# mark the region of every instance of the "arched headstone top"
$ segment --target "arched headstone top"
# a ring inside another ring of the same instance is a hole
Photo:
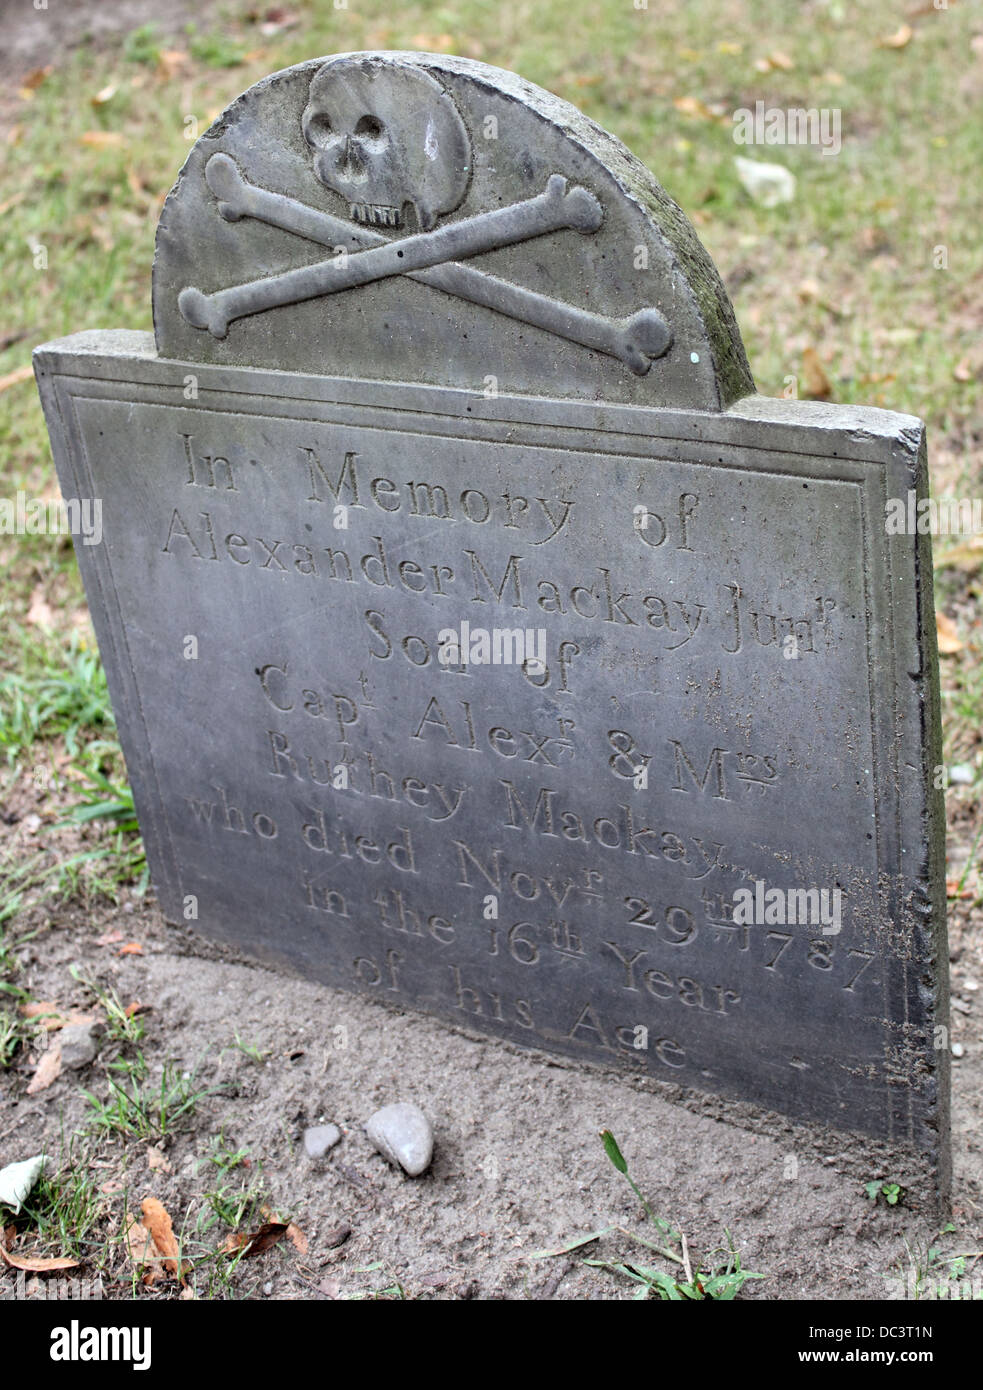
[[[153,287],[155,336],[161,357],[466,388],[717,411],[754,389],[733,311],[716,269],[683,213],[639,160],[576,108],[508,72],[460,57],[394,52],[346,54],[310,61],[271,75],[238,97],[196,143],[164,207],[158,228]]]

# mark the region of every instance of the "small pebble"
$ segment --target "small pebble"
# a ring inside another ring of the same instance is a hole
[[[409,1176],[417,1176],[423,1173],[431,1162],[433,1147],[433,1136],[431,1124],[418,1106],[408,1102],[398,1102],[382,1108],[371,1117],[365,1127],[366,1133],[376,1149],[392,1163],[401,1167]]]
[[[272,1295],[273,1291],[273,1282],[268,1282],[264,1284],[263,1289],[264,1295],[268,1296]]]
[[[952,765],[949,772],[949,779],[951,783],[966,785],[972,785],[975,779],[975,772],[973,768],[970,764],[965,763]]]
[[[58,1042],[60,1046],[62,1066],[71,1069],[80,1069],[90,1064],[96,1057],[97,1047],[93,1032],[96,1025],[90,1024],[79,1024],[65,1026],[58,1034]]]
[[[309,1128],[305,1131],[303,1140],[305,1152],[311,1159],[317,1159],[322,1157],[341,1140],[342,1136],[340,1129],[336,1124],[329,1123]]]
[[[967,979],[964,982],[964,989],[971,992],[976,992],[979,988],[979,983],[974,979]]]
[[[951,1047],[951,1053],[956,1059],[963,1057],[965,1053],[965,1049],[963,1044],[958,1042],[954,1042]]]

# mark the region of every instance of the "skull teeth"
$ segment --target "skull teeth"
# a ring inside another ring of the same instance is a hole
[[[392,227],[400,227],[400,209],[391,206],[362,203],[350,203],[350,217],[355,221],[363,224]]]

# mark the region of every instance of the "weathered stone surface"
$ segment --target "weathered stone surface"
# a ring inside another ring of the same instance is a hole
[[[154,278],[156,335],[84,332],[38,351],[38,377],[65,496],[102,498],[104,542],[78,548],[159,898],[167,916],[316,978],[534,1047],[640,1072],[670,1087],[873,1137],[946,1175],[948,1063],[944,880],[937,678],[929,537],[886,531],[886,502],[928,488],[923,424],[909,415],[755,397],[727,297],[683,216],[623,148],[561,103],[500,72],[452,58],[373,56],[289,69],[240,97],[194,149],[162,216]],[[803,925],[760,913],[758,894],[776,892],[831,909]],[[348,230],[335,293],[317,247],[342,220]],[[449,161],[440,178],[420,181],[420,143]],[[363,199],[345,198],[359,158],[369,167]],[[474,155],[465,192],[457,112]],[[360,263],[356,240],[368,233],[385,240]],[[407,110],[386,146],[378,125]],[[507,660],[482,664],[484,635]],[[371,91],[375,126],[355,110]],[[517,631],[535,654],[515,663]],[[413,274],[390,274],[402,249]]]
[[[433,1132],[429,1121],[418,1105],[408,1102],[398,1102],[383,1107],[372,1116],[365,1126],[367,1136],[379,1152],[392,1163],[403,1168],[409,1176],[419,1176],[430,1166],[433,1150]]]

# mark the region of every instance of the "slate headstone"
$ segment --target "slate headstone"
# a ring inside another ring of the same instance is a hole
[[[637,159],[572,107],[508,73],[450,56],[384,53],[323,58],[270,76],[235,101],[195,145],[161,213],[153,278],[154,333],[87,331],[37,350],[38,378],[64,495],[103,501],[103,543],[77,548],[159,899],[166,917],[319,980],[531,1047],[634,1071],[724,1115],[795,1117],[818,1130],[879,1140],[943,1195],[948,1181],[947,976],[938,692],[929,537],[887,533],[887,502],[927,492],[924,425],[909,415],[756,396],[730,302],[686,218]]]

